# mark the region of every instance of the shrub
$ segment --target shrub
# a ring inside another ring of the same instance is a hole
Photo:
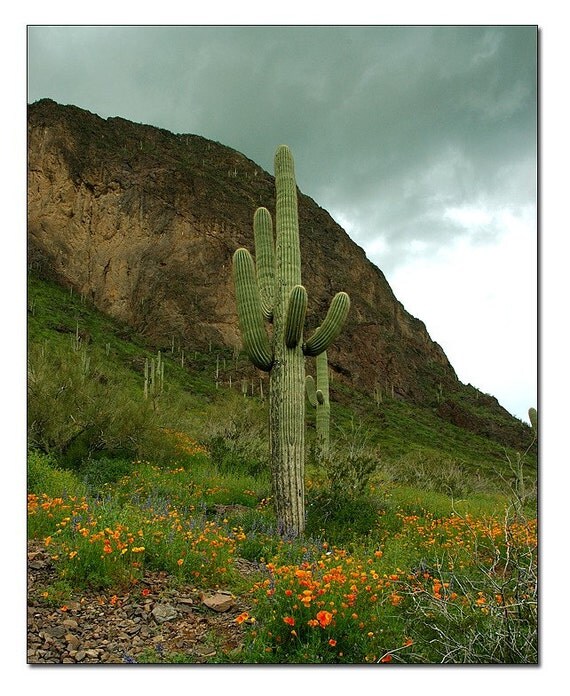
[[[261,418],[260,412],[261,406],[249,399],[232,395],[224,405],[213,412],[210,422],[210,430],[208,434],[208,447],[212,460],[220,473],[237,474],[244,474],[250,476],[256,476],[268,473],[269,469],[269,452],[267,430]]]
[[[45,452],[56,454],[61,462],[76,467],[83,461],[101,452],[129,457],[151,456],[164,450],[165,441],[157,414],[149,403],[128,388],[127,383],[109,370],[100,356],[87,353],[87,347],[77,351],[70,346],[46,346],[30,345],[28,359],[28,437],[31,445]]]
[[[447,457],[436,451],[423,448],[409,452],[390,463],[382,462],[382,473],[384,478],[394,483],[412,486],[425,491],[431,491],[441,493],[456,498],[462,498],[485,488],[485,483],[481,478],[466,470],[464,463],[451,457]]]
[[[368,443],[368,434],[363,427],[352,422],[349,429],[339,429],[336,438],[331,444],[326,456],[321,456],[318,450],[318,443],[314,443],[309,449],[308,457],[311,468],[321,473],[325,480],[324,485],[329,491],[332,497],[351,498],[359,497],[368,492],[372,478],[380,466],[380,456],[379,451]]]
[[[367,434],[361,427],[353,424],[348,431],[340,430],[338,436],[330,446],[326,456],[322,456],[317,449],[311,449],[308,456],[312,466],[322,478],[321,483],[309,488],[307,500],[307,531],[312,534],[324,534],[328,541],[335,543],[342,543],[369,534],[378,522],[378,506],[370,495],[371,480],[379,466],[379,453],[369,446]]]
[[[45,493],[49,496],[81,496],[85,494],[85,487],[75,474],[61,468],[56,464],[53,456],[33,450],[28,453],[27,468],[27,483],[28,491],[37,494]]]
[[[326,490],[308,496],[307,513],[307,533],[313,536],[323,535],[330,543],[340,545],[368,535],[376,526],[379,520],[379,513],[377,505],[374,500],[367,496],[353,496],[345,498]]]
[[[89,458],[83,461],[79,467],[79,474],[87,487],[91,492],[95,493],[101,489],[105,484],[114,483],[132,471],[133,465],[131,459],[113,458],[104,456],[100,456],[96,458]]]
[[[535,521],[523,520],[509,511],[501,524],[498,519],[486,525],[468,518],[457,518],[454,527],[462,530],[461,538],[472,545],[468,553],[462,552],[448,553],[445,566],[436,561],[433,569],[412,581],[402,582],[402,593],[406,598],[403,609],[413,622],[413,631],[418,640],[427,647],[423,657],[425,661],[444,663],[528,664],[537,662],[538,650],[537,607],[537,557]]]

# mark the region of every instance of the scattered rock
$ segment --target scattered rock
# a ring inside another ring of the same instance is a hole
[[[207,639],[214,634],[227,654],[238,648],[243,643],[243,628],[235,623],[235,613],[251,609],[229,593],[212,590],[202,594],[195,587],[172,585],[166,573],[146,572],[139,586],[120,596],[118,601],[109,601],[117,592],[110,589],[107,593],[91,592],[66,598],[60,602],[68,607],[64,613],[43,593],[57,581],[56,569],[50,562],[37,568],[29,566],[27,662],[31,664],[40,663],[80,664],[95,663],[119,664],[145,662],[144,654],[155,654],[158,660],[172,652],[188,655],[194,662],[206,662],[217,653]],[[30,542],[29,547],[33,561],[45,558],[39,542]],[[141,597],[141,587],[152,588],[152,595]],[[201,602],[213,611],[201,610]]]
[[[194,611],[193,607],[185,604],[177,604],[176,609],[180,612],[190,614]]]
[[[205,645],[201,645],[196,647],[194,651],[194,655],[201,657],[208,657],[216,655],[216,650],[210,646]]]
[[[224,612],[232,608],[235,602],[233,595],[231,593],[219,591],[212,595],[202,595],[202,603],[209,608],[217,612]]]
[[[45,634],[54,638],[60,638],[64,636],[67,632],[66,626],[61,625],[56,626],[45,628]]]
[[[65,638],[67,642],[67,647],[68,651],[75,650],[77,650],[80,644],[80,639],[76,636],[72,634],[66,634]]]
[[[153,609],[151,613],[157,622],[161,623],[175,619],[178,615],[178,613],[174,607],[170,605],[166,604],[157,604]]]
[[[238,557],[234,559],[234,564],[237,570],[244,575],[248,575],[253,573],[260,572],[262,569],[258,563],[254,562],[248,560],[243,558]]]

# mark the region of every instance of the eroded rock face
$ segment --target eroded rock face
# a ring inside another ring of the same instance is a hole
[[[236,151],[195,135],[178,135],[118,118],[104,119],[83,110],[43,100],[29,107],[29,143],[28,232],[30,265],[83,293],[100,309],[134,327],[158,345],[170,345],[173,336],[179,345],[197,348],[213,345],[240,346],[231,269],[231,254],[241,245],[253,250],[252,220],[255,209],[262,204],[274,212],[274,178]],[[324,317],[333,294],[343,289],[351,295],[351,310],[346,328],[328,353],[330,365],[338,377],[371,394],[377,385],[384,391],[419,403],[432,398],[441,383],[447,390],[457,384],[456,375],[440,346],[431,340],[423,323],[409,314],[393,294],[385,278],[336,222],[310,198],[300,194],[299,207],[304,282],[309,292],[308,327],[314,327]]]

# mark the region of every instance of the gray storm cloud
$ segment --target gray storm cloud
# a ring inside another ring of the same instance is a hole
[[[327,209],[341,211],[353,221],[353,233],[361,245],[381,235],[389,250],[385,263],[396,264],[411,239],[423,239],[430,249],[446,243],[450,235],[462,235],[465,229],[445,218],[445,210],[465,204],[494,208],[523,206],[535,198],[536,126],[536,31],[534,27],[31,27],[29,31],[29,101],[47,96],[92,110],[104,117],[117,115],[180,132],[195,132],[235,148],[271,171],[273,150],[283,141],[295,151],[300,187]]]

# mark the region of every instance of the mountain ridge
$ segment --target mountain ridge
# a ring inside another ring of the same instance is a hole
[[[28,107],[28,267],[87,296],[97,308],[126,323],[158,345],[178,344],[196,348],[214,344],[237,348],[240,344],[231,273],[231,254],[242,245],[253,251],[252,218],[260,204],[274,212],[273,176],[236,150],[197,135],[181,134],[115,117],[105,119],[75,106],[62,106],[51,100],[41,100]],[[385,277],[333,218],[310,197],[299,191],[299,215],[304,282],[309,294],[308,331],[323,318],[334,292],[345,290],[351,295],[352,305],[346,329],[328,353],[332,374],[362,392],[382,398],[399,398],[436,409],[440,417],[459,426],[515,446],[526,439],[529,431],[490,396],[460,382],[442,347],[431,339],[423,321],[409,314],[396,298]],[[483,403],[494,417],[480,412]]]

